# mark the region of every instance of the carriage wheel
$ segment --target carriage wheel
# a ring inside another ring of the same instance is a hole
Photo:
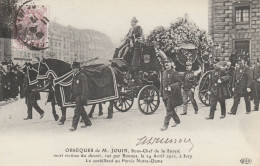
[[[210,71],[209,71],[205,73],[202,77],[199,84],[199,89],[198,96],[199,94],[199,99],[204,105],[209,106],[210,106],[210,98],[209,91],[210,75]]]
[[[117,110],[121,112],[125,112],[127,111],[133,106],[134,98],[130,96],[125,93],[120,93],[120,95],[119,99],[115,100],[114,102],[114,106]]]
[[[158,109],[160,102],[160,97],[158,89],[154,86],[150,85],[147,85],[140,90],[138,94],[138,107],[141,112],[146,115],[152,114],[153,113]]]

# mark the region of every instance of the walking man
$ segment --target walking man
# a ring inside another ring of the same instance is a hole
[[[252,72],[249,67],[245,65],[245,60],[243,56],[240,56],[238,59],[238,63],[239,67],[235,69],[233,77],[232,85],[233,83],[232,89],[234,93],[233,99],[234,97],[234,102],[230,112],[228,113],[235,115],[237,111],[237,110],[240,100],[241,97],[244,97],[245,102],[246,106],[246,114],[248,114],[251,112],[251,108],[250,103],[249,93],[251,90],[253,76]]]
[[[87,78],[85,74],[81,71],[79,62],[73,62],[72,67],[73,75],[74,75],[72,83],[71,94],[71,99],[76,102],[76,106],[74,112],[74,116],[72,122],[72,128],[70,128],[70,131],[75,131],[77,128],[77,126],[81,115],[85,125],[81,127],[85,127],[93,125],[87,115],[86,110],[85,112],[84,105],[88,104],[87,103],[87,97],[88,89]]]
[[[188,101],[188,99],[190,99],[196,114],[198,113],[198,108],[195,98],[194,100],[194,95],[195,87],[197,83],[196,76],[195,72],[191,70],[192,68],[192,63],[189,61],[187,61],[186,66],[186,72],[184,73],[183,90],[183,99],[184,103],[183,108],[183,113],[180,115],[187,115]]]
[[[175,70],[175,65],[168,59],[166,59],[165,62],[165,69],[167,69],[163,71],[163,81],[162,79],[163,84],[162,93],[163,99],[166,109],[166,116],[164,120],[164,124],[162,128],[161,127],[161,131],[167,130],[171,117],[172,119],[173,117],[174,123],[172,127],[176,127],[179,123],[180,125],[180,120],[177,114],[176,115],[175,107],[179,106],[184,103],[183,102],[181,91],[181,79],[179,75]]]
[[[253,69],[253,90],[254,106],[254,111],[258,111],[259,109],[260,93],[260,58],[257,58],[257,62]]]
[[[43,118],[44,114],[44,112],[39,106],[37,102],[37,100],[40,100],[40,93],[37,91],[32,91],[31,86],[30,88],[29,81],[28,70],[27,65],[24,70],[26,74],[25,75],[23,87],[23,93],[25,97],[25,101],[27,105],[27,114],[28,114],[26,118],[23,119],[26,120],[32,119],[32,108],[34,108],[40,115],[40,119]],[[28,67],[31,67],[31,65],[30,63]]]
[[[229,98],[231,97],[231,93],[228,85],[230,76],[228,74],[225,67],[225,62],[220,62],[215,65],[215,69],[214,70],[210,72],[210,80],[209,84],[210,96],[210,112],[209,117],[206,117],[206,120],[214,119],[214,116],[216,109],[217,102],[219,102],[221,107],[221,114],[220,119],[221,119],[225,118],[226,114],[226,108],[225,99]]]

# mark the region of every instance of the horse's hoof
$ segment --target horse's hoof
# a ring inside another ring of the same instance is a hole
[[[111,116],[109,116],[105,119],[112,119],[114,117]]]
[[[60,116],[56,115],[54,117],[56,122],[57,120],[58,122],[59,117]]]
[[[64,122],[61,122],[61,121],[57,124],[60,125],[64,125]]]

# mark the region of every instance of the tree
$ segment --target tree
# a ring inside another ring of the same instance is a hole
[[[11,38],[12,34],[12,30],[14,26],[14,18],[16,6],[17,0],[1,0],[0,5],[0,37],[3,38]]]

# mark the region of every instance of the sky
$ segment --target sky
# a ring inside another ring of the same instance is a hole
[[[38,3],[46,5],[49,10],[49,19],[66,26],[70,25],[73,27],[81,29],[93,29],[104,33],[109,36],[114,45],[119,44],[130,28],[130,21],[132,17],[136,17],[139,22],[138,23],[142,28],[146,36],[156,27],[161,25],[167,27],[169,26],[171,22],[176,21],[177,18],[182,17],[187,13],[190,19],[194,22],[201,28],[207,30],[208,28],[208,0],[37,0],[33,0]]]

